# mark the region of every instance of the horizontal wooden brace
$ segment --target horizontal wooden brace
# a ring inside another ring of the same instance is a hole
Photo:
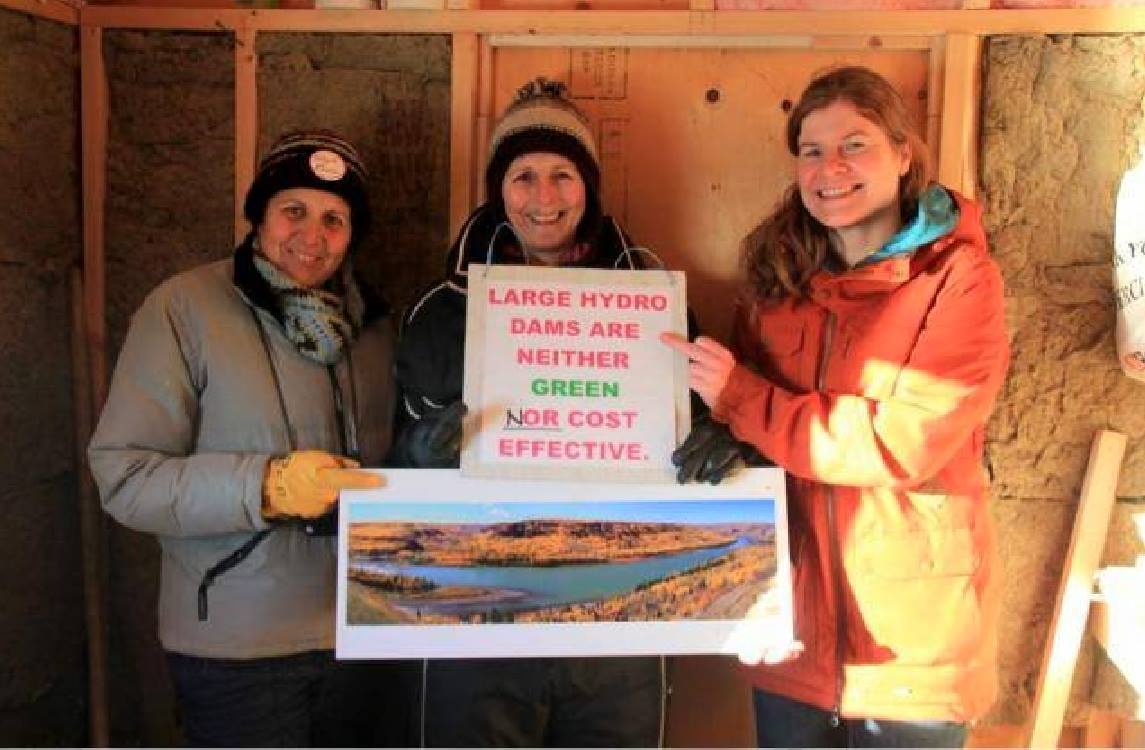
[[[800,34],[760,35],[657,35],[651,34],[629,35],[603,35],[493,34],[488,37],[492,47],[585,47],[666,48],[817,49],[821,50],[836,49],[846,50],[867,49],[908,49],[929,50],[933,43],[933,36],[890,36],[885,38],[866,35],[850,35],[813,36]]]
[[[958,32],[982,35],[1024,33],[1145,33],[1145,7],[1082,9],[900,11],[600,11],[448,10],[380,10],[209,9],[122,7],[86,5],[79,14],[84,26],[145,29],[226,30],[244,28],[275,32],[328,32],[530,34],[614,36],[652,35],[689,36],[848,35],[852,36],[935,35]]]

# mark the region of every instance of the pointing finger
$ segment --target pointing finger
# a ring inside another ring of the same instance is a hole
[[[384,485],[382,477],[376,474],[356,469],[320,469],[318,473],[318,480],[320,485],[326,488],[334,490],[361,489],[370,489],[380,487]]]
[[[675,350],[687,355],[692,345],[686,338],[675,332],[666,331],[659,334],[659,340],[666,345]]]

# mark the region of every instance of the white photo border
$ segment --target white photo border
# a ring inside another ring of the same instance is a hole
[[[778,468],[743,469],[717,485],[698,484],[606,482],[574,483],[547,480],[509,481],[462,477],[458,470],[382,470],[386,486],[376,490],[343,492],[338,536],[337,657],[343,659],[663,655],[686,654],[738,654],[749,643],[788,644],[793,638],[791,580],[784,473]],[[480,504],[494,502],[568,502],[570,497],[582,502],[624,501],[773,500],[777,567],[770,596],[778,603],[779,615],[765,619],[563,623],[506,623],[450,625],[352,625],[347,622],[349,526],[352,506],[362,503],[407,502],[451,502]]]

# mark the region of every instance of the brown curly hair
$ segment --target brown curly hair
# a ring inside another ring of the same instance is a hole
[[[798,141],[803,121],[809,114],[841,100],[850,103],[865,118],[877,125],[894,145],[910,145],[911,159],[908,171],[899,181],[900,216],[905,224],[916,213],[920,196],[930,181],[929,152],[912,126],[910,115],[899,93],[879,74],[865,67],[850,66],[837,68],[820,75],[810,83],[789,115],[786,128],[787,148],[794,157],[798,154]],[[751,292],[764,300],[774,300],[791,295],[806,296],[809,280],[823,265],[831,248],[828,229],[814,218],[803,205],[797,185],[792,184],[784,193],[773,212],[746,236],[741,244],[741,259]]]

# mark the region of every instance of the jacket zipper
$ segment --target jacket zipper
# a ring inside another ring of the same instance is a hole
[[[835,703],[830,720],[832,727],[839,727],[843,684],[845,641],[845,628],[846,624],[844,594],[842,582],[841,547],[837,531],[835,508],[835,493],[833,487],[827,487],[827,519],[831,560],[832,581],[836,598],[836,662]]]
[[[827,485],[827,518],[828,543],[830,558],[830,569],[836,601],[836,623],[835,648],[836,664],[835,687],[835,701],[829,721],[833,728],[838,727],[840,723],[840,714],[843,685],[843,665],[845,645],[845,607],[843,595],[841,555],[841,546],[837,531],[834,487]],[[832,346],[836,322],[836,317],[833,311],[828,310],[816,381],[816,387],[819,392],[824,392],[827,368]]]

